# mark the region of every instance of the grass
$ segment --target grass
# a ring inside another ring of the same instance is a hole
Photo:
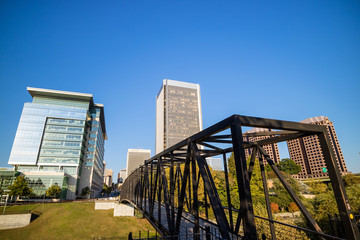
[[[154,235],[155,231],[145,219],[138,219],[134,217],[113,217],[113,210],[94,210],[94,202],[71,202],[69,203],[59,203],[37,204],[7,207],[7,211],[17,213],[22,211],[26,212],[30,210],[41,215],[27,226],[22,228],[4,230],[0,230],[0,239],[8,240],[17,239],[32,239],[36,240],[43,239],[89,239],[106,238],[127,239],[129,232],[133,232],[133,236],[137,236],[140,230],[143,236],[147,235],[147,229]],[[1,213],[2,215],[2,208],[0,208]]]
[[[35,208],[41,205],[39,204],[32,204],[30,205],[25,205],[11,206],[7,206],[6,208],[5,215],[12,214],[25,214],[30,212],[34,210],[35,212]],[[3,214],[3,210],[4,208],[2,205],[0,208],[0,214]]]

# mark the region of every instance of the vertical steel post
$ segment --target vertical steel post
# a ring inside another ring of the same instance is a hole
[[[199,233],[199,219],[198,206],[199,208],[198,201],[198,196],[197,192],[198,188],[198,181],[196,171],[196,163],[194,158],[195,152],[194,154],[194,149],[192,146],[191,150],[192,160],[191,158],[192,168],[192,179],[193,195],[192,200],[193,198],[192,211],[193,212],[191,212],[194,217],[194,239],[198,239],[198,235],[195,235]]]
[[[190,170],[190,159],[191,157],[190,146],[188,146],[187,151],[187,155],[185,163],[184,173],[182,177],[181,191],[180,194],[178,206],[178,210],[176,218],[176,231],[179,235],[180,234],[179,229],[180,231],[180,224],[182,215],[184,199],[185,197],[187,180]]]
[[[246,238],[251,239],[257,239],[257,235],[252,203],[249,180],[249,176],[247,172],[247,166],[245,154],[243,144],[243,140],[241,128],[240,121],[237,117],[234,117],[234,120],[231,126],[231,131],[235,164],[238,186],[240,202],[240,210],[239,214],[236,228],[235,227],[236,234],[240,227],[238,224],[240,224],[239,218],[242,218],[244,221],[244,233]]]
[[[153,211],[154,207],[152,199],[152,195],[153,181],[153,161],[151,161],[150,164],[150,175],[149,194],[148,193],[149,200],[149,212],[151,217],[153,217]]]
[[[147,200],[148,202],[147,196],[149,184],[148,179],[148,165],[146,162],[145,167],[144,182],[145,187],[144,190],[144,205],[145,213],[149,212],[148,211],[147,206]]]
[[[207,196],[205,184],[204,182],[204,191],[205,205],[205,212],[206,220],[208,220],[208,207]]]
[[[175,216],[174,203],[174,197],[175,187],[174,170],[174,165],[173,152],[171,152],[170,155],[170,171],[169,175],[170,179],[170,196],[171,214],[171,222],[174,223]],[[173,225],[172,227],[174,227]]]
[[[140,209],[143,210],[144,210],[143,205],[143,197],[144,183],[143,170],[143,166],[141,166],[140,169],[140,190],[139,188],[140,192]]]
[[[345,188],[336,160],[326,127],[327,126],[323,126],[323,132],[318,135],[319,140],[322,150],[323,155],[327,168],[328,172],[332,185],[335,196],[336,201],[338,206],[339,214],[343,224],[347,238],[348,239],[360,239],[360,234],[355,222],[354,215],[351,210],[350,204],[346,193]]]
[[[162,159],[160,156],[160,169],[162,181],[162,185],[164,200],[165,209],[166,213],[166,218],[168,227],[168,231],[172,236],[174,233],[174,231],[173,222],[171,218],[170,207],[170,202],[168,194],[169,194],[168,189],[168,185],[164,167],[163,166]]]
[[[192,198],[191,187],[192,182],[191,184],[191,177],[189,173],[188,178],[188,183],[189,181],[188,188],[188,193],[187,198],[188,196],[188,201],[189,207],[188,212],[191,213],[193,208],[192,205],[192,201],[191,196]]]
[[[158,221],[161,226],[161,195],[162,187],[162,183],[160,175],[161,174],[160,171],[160,164],[161,160],[159,159],[162,157],[158,158],[157,170],[158,182]]]
[[[232,213],[231,196],[229,184],[228,174],[228,170],[227,163],[226,155],[227,154],[223,153],[223,161],[225,177],[226,189],[227,195],[227,199],[229,211],[230,225],[232,231],[234,231],[233,217]]]
[[[256,151],[253,150],[255,149],[253,149],[250,160],[248,172],[249,176],[249,181],[250,183],[251,179],[254,163],[255,164],[256,155]]]
[[[199,155],[198,149],[195,143],[191,143],[191,149],[194,157],[199,167],[200,172],[205,186],[208,193],[214,214],[222,236],[225,239],[230,240],[230,234],[231,230],[225,213],[218,194],[216,187],[212,178],[210,170],[205,159]]]
[[[259,152],[259,160],[261,173],[263,186],[264,190],[266,206],[267,208],[268,218],[270,219],[269,224],[272,240],[276,240],[276,236],[275,232],[274,223],[271,221],[273,220],[272,213],[269,196],[268,188],[267,183],[266,176],[263,159],[261,154]],[[253,152],[257,152],[257,147],[253,147]]]

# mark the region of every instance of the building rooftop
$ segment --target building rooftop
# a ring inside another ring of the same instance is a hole
[[[186,82],[179,81],[167,79],[164,79],[163,82],[164,85],[168,85],[181,87],[197,89],[199,85],[199,84],[190,83]]]
[[[28,92],[29,92],[32,97],[37,96],[55,97],[69,99],[79,100],[88,101],[92,103],[93,103],[93,96],[92,94],[82,93],[73,92],[65,91],[54,90],[37,88],[29,87],[27,87]]]
[[[157,97],[158,97],[160,93],[163,88],[163,86],[167,85],[172,86],[178,87],[189,88],[197,90],[200,88],[199,84],[197,84],[185,82],[174,80],[167,79],[163,79],[163,84],[161,86],[159,91],[158,92]]]
[[[101,109],[100,120],[101,118],[101,125],[105,140],[108,140],[106,132],[105,122],[104,105],[99,103],[94,103],[93,100],[93,94],[65,91],[46,89],[30,87],[27,87],[27,89],[30,94],[33,98],[36,96],[52,97],[57,98],[61,98],[65,99],[74,100],[86,101],[90,102],[91,106],[97,107]]]
[[[262,132],[266,132],[270,131],[270,129],[262,128],[253,128],[249,130],[244,133],[255,133]]]
[[[323,116],[320,116],[316,117],[308,118],[299,122],[304,123],[313,123],[326,120],[327,119],[328,119],[327,117]]]
[[[128,152],[151,152],[151,150],[147,149],[128,149]]]

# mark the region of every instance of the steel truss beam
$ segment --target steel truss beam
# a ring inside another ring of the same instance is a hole
[[[185,222],[192,224],[194,233],[210,229],[203,223],[209,224],[220,234],[222,239],[231,239],[235,236],[245,237],[247,239],[254,239],[258,238],[251,194],[250,183],[255,162],[259,160],[268,218],[260,218],[268,221],[272,239],[276,239],[276,234],[271,209],[264,165],[264,160],[269,164],[303,214],[313,230],[307,229],[312,233],[317,233],[319,237],[331,238],[331,236],[322,233],[321,229],[302,203],[264,149],[263,146],[270,144],[313,135],[318,136],[333,188],[341,219],[347,234],[347,239],[360,239],[359,233],[354,221],[351,217],[352,213],[341,176],[327,132],[326,127],[317,125],[234,115],[180,142],[147,160],[144,164],[130,174],[123,184],[120,201],[132,203],[136,207],[143,211],[144,215],[160,234],[170,236],[181,234],[184,230]],[[221,156],[223,161],[225,179],[226,201],[221,201],[210,169],[205,158],[214,156]],[[234,153],[236,178],[240,202],[240,209],[235,209],[232,204],[233,200],[230,191],[229,172],[227,160],[227,154]],[[256,127],[270,130],[266,132],[242,134],[242,127]],[[255,137],[266,135],[265,139],[254,142],[245,142],[243,137]],[[252,152],[249,165],[244,157],[246,148],[251,148]],[[204,191],[203,196],[199,196],[199,187],[203,183]],[[211,211],[215,219],[208,222]],[[305,228],[291,226],[301,231]],[[239,226],[243,226],[241,232]]]

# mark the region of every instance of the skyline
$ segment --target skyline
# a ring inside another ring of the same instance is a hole
[[[16,4],[10,1],[1,3],[0,14],[0,80],[4,88],[0,98],[3,103],[3,116],[0,121],[2,135],[0,139],[0,167],[6,167],[24,103],[32,100],[25,87],[33,87],[93,94],[95,102],[104,103],[106,125],[109,139],[105,144],[105,159],[107,166],[117,173],[126,166],[127,148],[151,149],[151,156],[155,154],[155,120],[156,96],[164,78],[199,84],[201,88],[202,113],[204,129],[233,114],[237,114],[299,122],[309,117],[326,116],[333,122],[349,171],[360,172],[359,140],[360,128],[357,120],[360,116],[360,67],[360,3],[354,1],[340,3],[335,1],[290,3],[286,2],[271,3],[231,2],[224,4],[211,2],[201,3],[181,3],[113,2],[106,6],[93,2],[65,3],[59,4],[44,2]],[[279,145],[281,159],[286,157],[283,146]]]

